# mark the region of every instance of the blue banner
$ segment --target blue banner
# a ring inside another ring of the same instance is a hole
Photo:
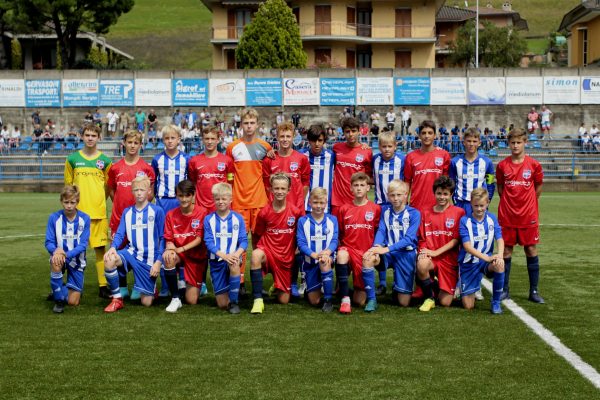
[[[395,105],[430,105],[430,79],[427,77],[396,77],[394,80],[394,101]]]
[[[208,79],[174,79],[172,82],[172,106],[208,106]]]
[[[61,81],[57,79],[53,79],[51,80],[26,80],[25,85],[25,93],[26,107],[36,108],[41,107],[61,107],[61,91],[60,89]]]
[[[338,106],[355,105],[356,99],[356,78],[320,78],[320,103],[324,106]]]
[[[247,106],[282,106],[282,80],[279,78],[248,78],[246,81],[246,102]]]
[[[114,106],[121,107],[125,106],[130,107],[134,107],[134,80],[127,79],[125,80],[120,80],[117,79],[113,80],[100,80],[100,91],[99,106]]]
[[[63,107],[98,107],[99,84],[97,79],[63,79],[62,83],[63,103]]]

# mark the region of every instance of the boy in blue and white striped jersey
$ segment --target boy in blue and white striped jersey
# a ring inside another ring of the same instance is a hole
[[[50,215],[47,226],[45,244],[47,250],[51,257],[50,262],[51,267],[50,284],[55,304],[53,312],[61,314],[64,310],[65,303],[75,306],[79,305],[80,298],[84,283],[84,272],[86,265],[86,249],[89,241],[91,220],[89,216],[77,209],[80,196],[78,186],[66,185],[59,196],[64,209]],[[67,279],[66,286],[63,282],[63,274],[67,270]]]
[[[326,207],[324,211],[326,213],[331,212],[331,191],[333,179],[333,174],[335,163],[335,152],[325,148],[325,144],[327,140],[327,135],[323,125],[312,125],[307,132],[307,139],[309,143],[309,147],[300,151],[308,158],[311,170],[310,177],[309,193],[307,195],[305,201],[305,208],[308,213],[312,210],[309,202],[310,193],[314,189],[319,187],[327,189]]]

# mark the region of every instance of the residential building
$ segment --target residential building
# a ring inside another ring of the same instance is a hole
[[[569,67],[584,67],[594,64],[600,64],[600,0],[585,0],[567,13],[563,18],[559,28],[559,32],[565,32],[567,37],[568,51],[568,63]]]

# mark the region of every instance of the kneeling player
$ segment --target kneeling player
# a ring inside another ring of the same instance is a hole
[[[311,213],[300,218],[297,231],[297,237],[298,247],[302,256],[302,270],[305,275],[308,298],[311,305],[317,306],[321,299],[321,287],[323,287],[324,303],[322,309],[323,313],[333,311],[332,299],[333,293],[333,272],[332,268],[333,260],[332,255],[337,248],[338,234],[338,223],[336,217],[325,213],[328,203],[327,189],[321,188],[316,188],[311,191],[309,198]]]
[[[53,313],[63,313],[65,303],[75,306],[79,305],[81,293],[83,289],[84,279],[84,272],[86,265],[86,249],[89,241],[91,220],[89,216],[77,209],[80,195],[77,186],[68,185],[63,188],[60,197],[63,209],[50,215],[47,226],[45,246],[50,255],[51,274],[50,284],[55,305],[53,309]],[[67,283],[63,285],[63,273],[67,270]]]
[[[489,203],[489,194],[485,188],[476,188],[471,193],[471,199],[472,215],[462,217],[460,224],[460,234],[462,242],[462,247],[459,253],[459,267],[461,286],[462,304],[467,309],[473,309],[475,301],[475,294],[480,288],[480,283],[484,273],[493,278],[493,290],[491,308],[491,313],[498,314],[502,312],[500,300],[503,291],[504,279],[504,261],[502,257],[504,249],[504,244],[500,226],[495,216],[487,211]],[[495,239],[499,247],[497,253],[493,255],[494,245]]]
[[[277,173],[270,176],[271,190],[273,194],[273,202],[261,209],[257,217],[255,231],[252,233],[258,237],[257,248],[253,250],[251,264],[251,277],[254,302],[251,313],[258,314],[264,312],[264,305],[262,296],[263,270],[267,273],[272,273],[278,301],[283,304],[287,304],[290,299],[290,295],[292,279],[292,271],[296,246],[296,229],[297,221],[304,212],[291,204],[286,203],[286,196],[290,190],[291,182],[290,178],[284,173]]]
[[[145,306],[150,306],[153,301],[156,284],[156,279],[160,272],[164,247],[163,233],[165,217],[162,208],[148,202],[148,196],[150,192],[150,179],[146,176],[138,176],[132,182],[132,189],[136,204],[124,211],[110,249],[104,256],[105,268],[105,273],[112,296],[112,302],[103,310],[108,313],[116,312],[124,306],[123,300],[119,288],[119,276],[116,268],[123,265],[127,271],[133,270],[135,281],[134,288],[141,293],[141,303]],[[117,250],[126,239],[129,243],[123,250]]]
[[[190,180],[183,180],[176,185],[176,196],[180,206],[167,213],[165,223],[164,239],[166,243],[163,258],[165,277],[172,299],[165,311],[174,313],[183,306],[179,296],[179,289],[185,289],[185,297],[188,304],[196,304],[200,293],[200,289],[203,283],[206,267],[206,249],[202,242],[203,234],[203,224],[206,213],[205,209],[193,203],[196,187]],[[185,283],[179,287],[176,267],[183,268]]]
[[[232,196],[232,187],[226,183],[217,183],[211,188],[216,211],[205,217],[204,224],[204,231],[205,243],[209,253],[209,262],[211,277],[217,304],[220,309],[226,309],[232,314],[239,314],[238,300],[241,275],[240,262],[248,244],[246,229],[243,217],[239,214],[231,210]]]
[[[409,305],[413,288],[416,261],[417,235],[420,225],[421,216],[418,210],[407,205],[409,189],[408,183],[395,179],[389,183],[387,190],[387,197],[391,205],[385,205],[382,210],[378,230],[375,237],[374,246],[366,252],[363,261],[363,278],[367,289],[367,304],[364,311],[370,312],[375,310],[377,305],[374,286],[375,272],[374,267],[380,263],[383,254],[394,271],[394,291],[401,306],[405,307]]]
[[[458,269],[457,264],[458,260],[459,226],[460,220],[465,214],[464,210],[453,205],[451,200],[454,189],[454,182],[448,176],[441,176],[434,181],[433,189],[436,205],[422,212],[419,236],[419,253],[417,261],[417,281],[423,292],[425,300],[419,311],[430,311],[435,305],[433,292],[431,274],[437,275],[440,289],[438,297],[439,303],[446,307],[450,306],[453,299],[458,277]]]

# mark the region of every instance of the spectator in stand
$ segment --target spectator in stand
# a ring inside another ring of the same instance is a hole
[[[48,148],[49,150],[54,139],[52,135],[49,131],[49,130],[45,129],[42,134],[40,140],[41,138],[41,142],[39,148],[39,152],[45,154],[47,154]]]
[[[0,117],[0,128],[4,127],[3,126],[3,121],[1,115]]]
[[[587,133],[587,129],[585,128],[585,124],[586,123],[582,122],[578,130],[578,143],[579,147],[583,149],[583,135]]]
[[[270,141],[270,137],[269,130],[266,126],[266,122],[262,122],[260,127],[259,130],[259,135],[262,139],[266,141]]]
[[[284,123],[285,121],[285,116],[283,115],[283,111],[278,111],[278,113],[276,117],[276,121],[277,125],[280,125]]]
[[[0,131],[0,137],[3,137],[5,140],[5,144],[7,145],[10,138],[10,133],[7,126],[5,124]]]
[[[53,119],[48,119],[45,127],[51,134],[55,134],[54,133],[56,127],[56,124],[51,120]]]
[[[94,119],[91,111],[88,111],[84,117],[83,121],[83,125],[90,125],[92,124]]]
[[[210,125],[211,114],[207,111],[203,112],[203,114],[204,114],[201,119],[202,130],[207,129]]]
[[[373,124],[370,129],[370,133],[371,137],[370,144],[372,146],[374,141],[378,139],[379,131],[380,129],[378,123],[377,125]]]
[[[538,123],[539,115],[536,111],[536,107],[531,107],[531,109],[528,114],[527,117],[527,125],[528,133],[530,134],[535,133],[539,126]]]
[[[182,112],[181,114],[179,107],[178,110],[177,108],[172,116],[172,124],[180,128],[182,128],[183,116]]]
[[[197,113],[190,108],[189,110],[188,108],[188,112],[184,117],[185,122],[189,129],[196,126],[198,120],[198,116]]]
[[[226,118],[225,113],[223,109],[223,107],[219,107],[218,111],[215,114],[215,125],[219,130],[222,134],[225,130],[225,124]]]
[[[111,137],[115,137],[119,117],[118,113],[116,113],[114,109],[110,109],[112,110],[106,115],[108,126],[108,135]]]
[[[99,109],[96,109],[94,114],[93,115],[93,124],[99,127],[100,128],[102,128],[102,114],[101,114]]]
[[[54,133],[53,137],[55,142],[59,143],[64,144],[66,135],[64,131],[58,130]]]
[[[359,129],[360,139],[361,143],[369,143],[369,128],[366,122],[362,123]]]
[[[449,151],[448,146],[447,148],[448,143],[448,139],[449,133],[447,129],[443,123],[440,123],[440,125],[438,129],[439,138],[440,142],[440,147],[441,147],[445,150]]]
[[[412,120],[411,115],[412,117],[412,112],[408,110],[406,106],[403,106],[401,112],[401,132],[403,135],[409,133],[410,128]]]
[[[277,124],[275,123],[274,122],[270,130],[270,136],[272,139],[273,141],[277,136]]]
[[[32,135],[33,141],[40,141],[43,133],[43,130],[39,124],[35,125],[34,126],[34,127]]]
[[[141,110],[143,109],[139,108],[134,117],[135,118],[136,128],[139,132],[143,133],[145,132],[146,114]]]
[[[292,113],[291,119],[293,124],[297,130],[300,124],[301,116],[296,108],[293,115]]]
[[[336,141],[337,134],[335,129],[331,123],[329,123],[327,129],[326,127],[327,141],[330,143],[332,143]]]
[[[131,121],[131,117],[128,111],[122,111],[119,117],[119,122],[120,120],[119,127],[119,134],[123,134],[130,129]]]
[[[393,106],[391,106],[386,114],[386,124],[389,131],[395,131],[396,114],[395,114]]]
[[[590,131],[590,133],[592,137],[592,144],[593,148],[596,152],[600,152],[600,134],[599,129],[598,129],[596,124],[593,124],[592,128]]]
[[[551,127],[551,120],[553,116],[553,112],[544,105],[543,104],[541,111],[541,125],[542,139],[547,138],[547,139],[551,139],[550,133]]]
[[[461,129],[460,134],[462,139],[462,135],[468,130],[470,126],[469,123],[465,123],[464,127]]]
[[[506,140],[507,131],[505,123],[499,130],[498,139],[503,141]]]
[[[340,114],[338,123],[342,123],[340,122],[344,119],[352,116],[350,112],[349,111],[348,107],[344,107],[344,108]]]
[[[587,130],[581,135],[582,148],[583,152],[590,152],[592,149],[592,139]]]
[[[41,126],[41,121],[40,112],[39,110],[35,110],[32,114],[31,116],[32,126],[39,125]]]
[[[8,153],[8,147],[5,145],[6,141],[4,137],[5,136],[0,135],[0,155],[4,154],[5,152]]]
[[[15,126],[11,135],[9,142],[9,147],[12,148],[16,148],[20,145],[21,133],[18,126]]]
[[[380,128],[381,128],[380,121],[381,117],[377,110],[373,110],[373,111],[370,116],[371,124],[371,126],[377,126]]]
[[[66,137],[66,141],[71,142],[79,142],[79,132],[77,128],[76,129],[75,124],[71,124]]]
[[[362,124],[367,124],[368,126],[370,116],[368,112],[366,110],[364,106],[363,106],[357,117],[362,127]]]
[[[592,136],[593,137],[598,135],[599,133],[599,129],[598,129],[596,124],[593,124],[592,127],[589,132],[590,136]]]
[[[158,118],[154,110],[152,108],[147,116],[147,125],[149,130],[151,129],[157,132],[158,128]]]
[[[241,110],[237,110],[233,117],[233,125],[236,130],[241,127]],[[274,135],[273,137],[275,137]]]

